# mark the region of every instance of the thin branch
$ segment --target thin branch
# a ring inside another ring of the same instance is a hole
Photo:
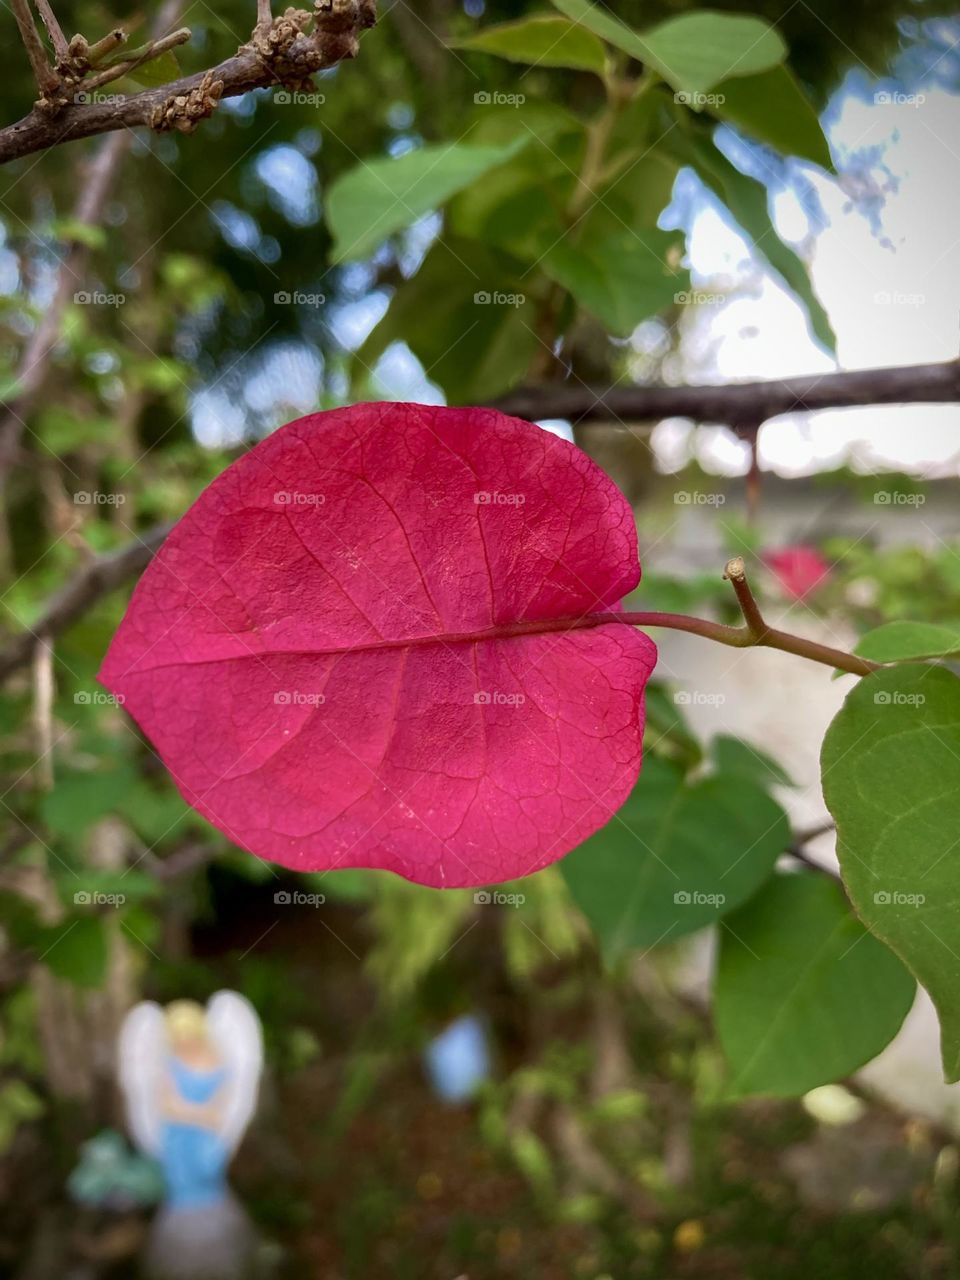
[[[809,830],[794,833],[791,842],[786,851],[789,856],[811,869],[834,878],[842,883],[842,879],[839,872],[835,869],[820,863],[806,852],[805,845],[821,835],[835,830],[835,825],[831,820]]]
[[[271,0],[257,0],[257,17],[255,30],[259,34],[265,34],[270,28],[273,21]]]
[[[27,0],[11,0],[13,12],[42,98],[59,87],[59,78],[49,62],[44,47],[28,5]]]
[[[130,544],[111,554],[98,557],[88,564],[49,601],[45,610],[29,630],[21,633],[0,650],[0,681],[28,662],[39,643],[48,641],[65,630],[104,596],[143,570],[173,526],[165,524],[150,529]]]
[[[112,53],[128,39],[126,32],[120,28],[116,28],[98,41],[88,46],[86,56],[89,63],[94,66],[100,63],[104,58]]]
[[[730,581],[733,587],[746,624],[751,633],[759,644],[768,629],[762,615],[758,604],[747,581],[744,561],[742,557],[735,557],[726,563],[723,578]]]
[[[138,49],[130,51],[129,55],[104,67],[99,73],[83,80],[83,92],[87,93],[127,74],[143,64],[160,56],[171,49],[187,42],[191,36],[190,28],[181,28],[160,39],[152,41]]]
[[[56,17],[48,0],[35,0],[37,9],[46,28],[58,62],[66,62],[69,58],[69,43]]]
[[[64,313],[70,299],[82,285],[91,246],[80,240],[74,240],[60,261],[54,295],[25,347],[17,370],[14,398],[0,405],[5,412],[0,421],[0,492],[4,488],[6,477],[17,457],[27,418],[46,377],[52,355],[60,335]],[[99,225],[101,212],[121,161],[132,140],[132,135],[126,132],[114,134],[100,143],[89,166],[83,166],[77,181],[79,192],[71,217],[73,222],[92,227]],[[161,40],[166,29],[178,21],[182,0],[166,0],[156,15],[152,31]]]
[[[222,98],[236,96],[257,88],[306,82],[314,73],[356,56],[361,32],[376,21],[376,0],[351,0],[347,5],[337,3],[312,14],[312,31],[304,31],[304,17],[295,9],[274,20],[266,33],[259,31],[234,55],[210,69],[114,101],[89,103],[72,101],[61,104],[56,112],[39,106],[18,122],[0,130],[0,164],[70,141],[122,129],[145,126],[157,130],[192,131],[202,119],[210,115]],[[83,91],[82,81],[74,87]]]
[[[506,413],[526,419],[562,418],[578,423],[628,423],[676,416],[752,430],[771,418],[786,413],[879,404],[960,402],[960,360],[941,363],[860,370],[783,379],[709,386],[649,386],[598,388],[567,384],[552,384],[519,389],[498,400],[495,406]]]
[[[82,285],[90,249],[87,243],[75,239],[64,253],[59,266],[54,295],[25,347],[17,371],[14,397],[3,404],[5,412],[0,424],[0,490],[17,456],[27,417],[45,380],[51,356],[59,339],[64,311],[72,296]],[[95,226],[120,160],[132,140],[130,134],[116,134],[101,143],[81,184],[78,198],[72,213],[72,221],[85,226]]]

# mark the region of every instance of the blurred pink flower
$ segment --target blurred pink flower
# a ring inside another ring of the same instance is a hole
[[[774,575],[785,592],[794,599],[803,599],[824,582],[830,574],[830,565],[816,549],[809,545],[800,544],[773,551],[763,552],[761,558]]]

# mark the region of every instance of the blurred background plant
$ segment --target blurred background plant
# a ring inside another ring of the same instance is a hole
[[[315,92],[262,89],[224,103],[194,136],[140,133],[73,144],[11,164],[0,203],[0,391],[22,428],[0,523],[1,625],[10,638],[37,626],[51,597],[105,556],[154,539],[235,456],[291,417],[360,397],[492,402],[518,385],[726,381],[730,348],[752,350],[749,316],[789,334],[811,371],[828,370],[856,320],[823,304],[809,272],[830,206],[882,243],[897,180],[881,147],[859,149],[834,129],[844,109],[885,89],[956,103],[957,41],[946,1],[748,6],[786,41],[751,73],[673,84],[581,26],[560,41],[560,14],[529,3],[393,3],[362,41],[359,58],[317,77]],[[237,1181],[264,1229],[283,1243],[290,1275],[651,1276],[779,1274],[957,1275],[956,1150],[941,1121],[858,1103],[859,1084],[824,1102],[812,1077],[793,1099],[734,1101],[700,992],[677,980],[689,948],[656,935],[682,916],[629,922],[630,945],[610,949],[605,905],[580,892],[573,859],[486,900],[351,871],[293,879],[235,849],[183,804],[165,770],[94,677],[127,595],[94,583],[79,617],[12,671],[1,695],[0,902],[0,1255],[0,1269],[21,1277],[60,1276],[78,1253],[97,1274],[123,1264],[137,1241],[88,1205],[79,1224],[63,1190],[82,1141],[119,1122],[111,1062],[117,1021],[136,996],[205,998],[224,984],[245,992],[264,1018],[270,1074],[261,1119],[240,1159]],[[896,420],[919,451],[867,445],[875,418],[861,410],[841,458],[806,421],[751,432],[674,423],[556,424],[605,465],[636,504],[645,576],[631,606],[734,616],[718,567],[732,553],[751,556],[765,605],[850,637],[898,618],[960,625],[960,559],[954,521],[958,448],[944,417]],[[759,814],[789,810],[787,776],[763,732],[747,747],[723,714],[687,716],[669,651],[662,679],[649,688],[648,776],[677,797],[748,775]],[[419,1055],[453,1018],[482,1012],[493,1049],[493,1071],[473,1107],[449,1109],[428,1090]],[[184,73],[214,64],[249,37],[254,16],[241,0],[210,0],[175,15],[193,35],[174,55]],[[145,14],[130,4],[59,3],[58,16],[70,32],[143,27]],[[38,388],[23,393],[23,358],[42,315],[57,307],[58,338]],[[0,91],[0,119],[14,121],[36,96],[26,57],[14,47]],[[798,593],[769,553],[800,544],[826,566]],[[626,27],[645,33],[693,4],[612,5]],[[94,218],[78,220],[75,209],[108,145],[118,148]],[[696,228],[713,217],[737,243],[732,253],[697,258]],[[790,835],[761,852],[740,896],[762,891]],[[700,806],[692,816],[694,841],[715,839],[716,811]],[[717,68],[710,27],[692,29],[692,47]],[[533,14],[552,23],[497,37],[494,27]],[[791,467],[777,465],[775,432],[792,431]],[[655,850],[669,864],[686,855],[665,829]],[[742,312],[774,290],[782,310]],[[760,357],[756,375],[797,371]],[[784,231],[792,208],[805,213],[800,235]],[[67,270],[67,304],[53,302]]]

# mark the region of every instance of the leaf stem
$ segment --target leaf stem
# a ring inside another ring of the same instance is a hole
[[[747,580],[743,558],[737,557],[727,562],[723,577],[732,583],[746,625],[737,627],[685,615],[654,612],[630,612],[589,615],[594,619],[613,622],[618,620],[632,625],[644,627],[660,627],[688,632],[733,647],[768,647],[790,653],[861,676],[870,674],[882,665],[838,649],[770,627],[765,621]]]

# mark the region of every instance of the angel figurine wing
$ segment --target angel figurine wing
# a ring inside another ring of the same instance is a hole
[[[160,1153],[163,1123],[160,1101],[167,1037],[163,1012],[160,1006],[152,1001],[143,1001],[132,1008],[126,1016],[121,1028],[118,1050],[119,1061],[118,1076],[125,1099],[130,1131],[141,1150],[157,1159]]]
[[[235,1150],[255,1110],[263,1061],[263,1048],[260,1021],[251,1003],[244,997],[233,991],[223,990],[214,994],[207,1004],[207,1024],[210,1037],[219,1052],[227,1073],[223,1088],[222,1117],[218,1134],[230,1153]]]

